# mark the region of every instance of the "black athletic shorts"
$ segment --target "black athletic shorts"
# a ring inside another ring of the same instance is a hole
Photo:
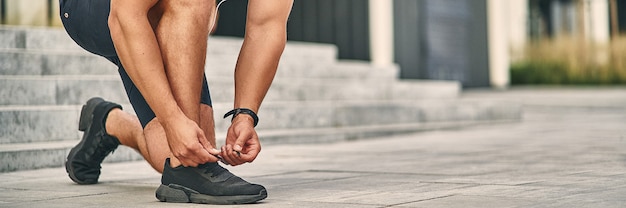
[[[126,90],[127,95],[143,127],[156,116],[126,72],[117,55],[111,38],[108,26],[108,17],[110,9],[110,0],[60,0],[60,15],[65,29],[69,35],[76,43],[89,52],[102,56],[118,66],[118,70],[122,81]],[[203,84],[201,98],[201,102],[210,106],[212,105],[207,82],[205,74]]]

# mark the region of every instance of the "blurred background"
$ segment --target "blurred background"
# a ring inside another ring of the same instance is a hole
[[[399,0],[296,0],[289,20],[289,40],[335,44],[338,48],[339,59],[369,60],[381,65],[395,63],[400,66],[400,77],[404,79],[458,80],[464,88],[479,87],[505,88],[512,85],[545,84],[621,84],[626,81],[625,54],[626,39],[620,34],[626,31],[626,1],[620,0]],[[57,0],[0,0],[0,24],[11,25],[61,27]],[[222,6],[216,36],[243,36],[247,0],[231,0]]]

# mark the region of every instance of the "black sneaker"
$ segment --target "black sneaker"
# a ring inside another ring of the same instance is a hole
[[[94,184],[98,182],[102,162],[107,155],[117,148],[120,143],[118,139],[107,134],[105,128],[105,121],[108,114],[113,108],[122,108],[119,104],[108,102],[100,98],[91,98],[82,108],[79,123],[79,130],[84,132],[82,139],[70,152],[65,163],[66,170],[70,178],[75,182],[79,184]]]
[[[198,166],[197,168],[180,166],[172,169],[168,158],[165,163],[161,181],[162,183],[156,191],[156,198],[163,202],[167,202],[188,203],[188,202],[206,204],[245,204],[254,203],[264,199],[267,197],[266,189],[260,185],[250,183],[236,176],[216,163],[209,163]]]

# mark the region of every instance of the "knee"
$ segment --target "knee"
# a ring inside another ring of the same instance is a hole
[[[121,27],[119,19],[116,12],[110,12],[107,23],[112,37],[118,36],[116,35],[120,33],[121,33]]]
[[[118,33],[121,34],[124,26],[123,23],[127,25],[136,23],[128,20],[138,20],[140,19],[137,11],[141,11],[139,9],[124,7],[124,5],[120,5],[112,4],[107,23],[112,37],[116,37]]]
[[[110,9],[108,20],[108,25],[110,30],[112,34],[121,32],[123,27],[131,27],[140,24],[144,21],[147,21],[148,12],[149,12],[151,8],[157,4],[158,0],[133,1],[119,0],[111,0]]]
[[[166,13],[182,14],[195,16],[199,18],[202,17],[209,17],[214,12],[215,8],[215,1],[211,0],[162,0],[164,8],[163,8]]]

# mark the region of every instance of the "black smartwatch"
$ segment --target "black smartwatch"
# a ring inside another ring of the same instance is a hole
[[[247,114],[251,116],[253,118],[254,122],[254,127],[256,127],[258,123],[259,119],[255,112],[249,109],[245,108],[237,108],[227,112],[224,116],[224,118],[228,118],[227,117],[232,115],[233,116],[231,120],[232,121],[237,115],[242,114]]]

